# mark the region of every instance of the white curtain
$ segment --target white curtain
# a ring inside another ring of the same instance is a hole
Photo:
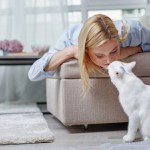
[[[7,39],[16,39],[20,40],[23,44],[25,46],[24,51],[31,51],[31,46],[34,45],[53,45],[56,40],[67,25],[67,13],[66,0],[13,0],[0,0],[0,27],[1,25],[0,32],[0,40]]]
[[[32,51],[31,47],[37,45],[37,46],[50,45],[50,46],[54,44],[60,35],[67,26],[67,13],[66,0],[0,0],[0,40],[9,39],[16,39],[22,42],[24,46],[24,51]],[[0,102],[9,101],[20,100],[24,100],[45,101],[46,99],[45,92],[45,81],[35,82],[30,82],[27,75],[30,66],[0,66]]]

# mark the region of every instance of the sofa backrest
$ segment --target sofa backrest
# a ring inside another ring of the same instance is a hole
[[[150,77],[150,52],[146,52],[142,53],[139,53],[135,55],[134,55],[122,60],[122,61],[127,62],[136,61],[136,65],[133,71],[137,76],[142,77]],[[52,78],[70,79],[76,79],[80,78],[80,75],[78,61],[75,59],[71,59],[67,61],[62,64],[56,72],[55,74]],[[90,78],[103,78],[105,77],[106,79],[106,76],[104,76],[101,74],[97,72],[94,74],[90,74]]]

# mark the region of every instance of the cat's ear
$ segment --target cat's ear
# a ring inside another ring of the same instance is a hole
[[[129,70],[131,70],[135,67],[136,63],[136,61],[135,61],[128,63],[127,66]]]

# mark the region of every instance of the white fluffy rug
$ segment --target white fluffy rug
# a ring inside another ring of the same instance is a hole
[[[51,142],[54,140],[54,136],[53,134],[48,127],[47,123],[39,109],[36,104],[26,103],[22,104],[17,102],[18,103],[0,104],[0,144],[14,144],[31,143],[50,142]]]

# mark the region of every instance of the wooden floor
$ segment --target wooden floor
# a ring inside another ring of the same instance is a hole
[[[87,130],[84,130],[83,126],[73,126],[67,127],[65,126],[61,123],[54,117],[50,114],[47,114],[46,108],[45,105],[40,105],[40,107],[45,114],[44,116],[47,121],[49,127],[54,134],[55,136],[55,141],[52,143],[48,143],[30,144],[10,145],[2,145],[0,146],[0,150],[58,150],[65,149],[68,147],[81,147],[94,146],[98,146],[104,143],[122,143],[122,138],[125,133],[126,135],[126,130],[127,124],[115,124],[95,125],[89,125]]]

